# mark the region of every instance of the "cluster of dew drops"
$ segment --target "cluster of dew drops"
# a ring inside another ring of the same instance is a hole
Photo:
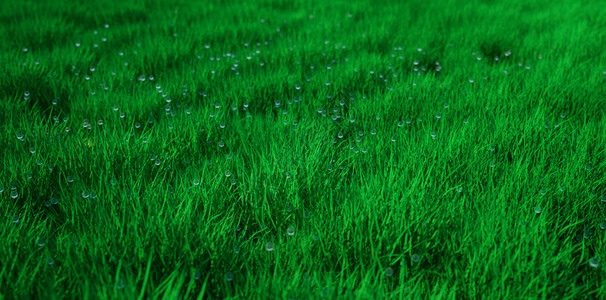
[[[322,106],[314,108],[315,116],[347,130],[341,130],[326,141],[343,152],[349,151],[355,155],[371,155],[379,150],[373,147],[379,137],[387,144],[398,144],[404,135],[399,130],[432,121],[441,122],[451,117],[449,103],[443,102],[434,114],[427,116],[402,116],[388,129],[380,133],[382,117],[379,113],[371,118],[361,118],[354,108],[357,102],[369,103],[376,100],[376,96],[356,93],[352,91],[345,95],[335,94],[333,88],[335,82],[325,78],[332,78],[332,74],[343,65],[352,65],[355,61],[347,56],[352,46],[337,41],[323,40],[318,42],[325,51],[320,54],[326,58],[335,55],[324,65],[310,64],[306,66],[299,60],[294,63],[308,70],[307,77],[291,85],[291,92],[294,96],[287,99],[266,99],[276,113],[267,116],[296,131],[311,117],[302,115],[303,104],[309,102],[305,90],[319,85],[327,90],[323,103],[334,103],[328,107]],[[118,123],[128,128],[122,143],[137,142],[144,145],[156,138],[148,125],[163,124],[168,132],[178,131],[183,118],[191,122],[196,118],[209,118],[215,120],[218,132],[227,132],[229,128],[226,118],[243,112],[246,120],[265,117],[251,113],[252,100],[235,101],[231,103],[223,103],[213,100],[210,91],[192,91],[192,87],[182,83],[180,91],[168,91],[154,75],[138,74],[129,79],[132,84],[147,85],[149,91],[157,94],[157,99],[150,100],[163,105],[160,113],[164,118],[156,121],[151,110],[149,119],[137,120],[128,117],[128,110],[116,103],[105,108],[114,116],[109,120],[90,121],[84,118],[77,127],[68,116],[52,115],[55,124],[64,123],[65,134],[74,133],[78,126],[85,134],[99,130],[109,130],[111,123]],[[280,28],[286,21],[276,23],[261,18],[260,22],[266,26],[275,26],[275,35],[265,40],[244,42],[232,52],[219,52],[208,42],[190,60],[192,76],[214,76],[222,74],[232,79],[245,76],[245,69],[267,69],[272,66],[272,50],[282,51],[273,46],[287,43]],[[353,65],[352,72],[362,74],[385,85],[388,91],[395,89],[396,84],[403,85],[398,79],[406,76],[420,78],[431,72],[443,72],[444,66],[438,61],[425,63],[429,49],[413,47],[414,59],[408,64],[407,47],[396,46],[385,56],[385,64],[366,69]],[[72,75],[87,82],[91,88],[85,92],[87,97],[97,97],[102,93],[113,93],[112,84],[103,74],[110,74],[109,78],[119,78],[120,70],[128,69],[139,54],[139,50],[127,51],[122,50],[110,55],[118,60],[119,64],[107,69],[103,66],[71,66]],[[89,43],[75,41],[73,47],[77,50],[95,49],[111,43],[111,25],[105,24],[103,28],[93,31]],[[174,158],[160,154],[152,154],[149,158],[157,168],[163,165],[171,166]],[[479,63],[491,58],[497,63],[513,55],[509,50],[498,57],[485,57],[475,51],[471,53],[473,60]],[[182,104],[179,99],[196,97],[205,105],[207,114],[202,114],[199,108]],[[428,142],[438,142],[440,138],[439,126],[427,126],[426,135]],[[23,47],[21,52],[28,56],[22,65],[29,66],[33,58],[35,67],[42,64],[34,58],[37,50]],[[238,183],[238,170],[221,170],[223,176],[235,187]],[[27,150],[32,155],[37,155],[37,163],[40,167],[45,163],[42,154],[33,144]],[[79,198],[91,200],[97,198],[97,192],[86,189],[79,191]],[[478,85],[487,80],[490,75],[485,74],[477,78],[469,76],[467,84]],[[59,196],[53,196],[42,204],[50,209],[60,204]],[[333,159],[327,168],[327,172],[337,172],[344,169],[344,165],[337,165],[337,160]],[[11,184],[8,193],[11,199],[17,200],[20,196],[16,184]],[[226,149],[230,146],[225,138],[217,141],[209,140],[220,149]],[[272,241],[265,241],[264,251],[273,252],[276,247]],[[202,178],[194,177],[188,182],[195,187],[202,185]],[[28,101],[37,96],[29,91],[23,91],[23,100]],[[287,226],[286,237],[294,237],[296,232],[294,226]],[[531,63],[520,63],[516,65],[521,70],[531,70]],[[394,270],[391,266],[384,269],[384,276],[394,277]],[[21,143],[27,140],[25,132],[19,131],[16,137]],[[410,260],[417,265],[421,260],[421,255],[413,253]],[[422,83],[413,82],[404,86],[406,90],[414,89]],[[283,173],[285,179],[292,179],[297,174],[287,170]],[[225,161],[236,159],[238,154],[233,152],[225,155]],[[470,118],[465,115],[459,122],[464,126],[469,126]],[[490,160],[487,165],[491,170],[498,167],[497,160]],[[588,262],[593,268],[598,266],[599,258],[595,257]],[[227,281],[234,281],[234,274],[230,271],[224,274]],[[543,213],[543,208],[537,204],[532,210],[538,215]],[[463,183],[453,187],[457,193],[464,193]],[[74,184],[75,176],[70,174],[65,180],[70,184]],[[16,224],[21,221],[20,215],[13,215],[11,221]],[[55,107],[63,100],[57,96],[51,103]],[[487,145],[488,152],[497,151],[497,145]],[[44,237],[37,241],[38,247],[45,247]],[[113,176],[110,181],[114,187],[119,182]],[[515,70],[503,69],[503,77]],[[189,165],[194,158],[189,157],[182,160]],[[606,221],[599,224],[601,230],[606,230]],[[285,46],[291,50],[298,46],[292,43]],[[319,233],[313,233],[313,240],[319,240]],[[171,34],[173,39],[179,39],[176,31]],[[119,287],[124,288],[124,282],[120,279]],[[552,127],[559,127],[561,123],[555,122]],[[567,114],[561,113],[561,120],[565,119]],[[542,187],[541,196],[548,192]],[[239,247],[235,246],[234,253],[239,253]],[[4,187],[0,185],[0,193],[4,193]],[[592,167],[586,164],[585,169],[589,171]],[[539,54],[536,61],[544,59]],[[601,201],[606,203],[606,194]],[[352,13],[345,17],[352,19]],[[194,277],[201,277],[198,271]]]

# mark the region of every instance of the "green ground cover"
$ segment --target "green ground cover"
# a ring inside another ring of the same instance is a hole
[[[136,1],[8,1],[0,10],[0,298],[153,299],[323,299],[518,299],[523,298],[598,299],[606,296],[606,1]]]

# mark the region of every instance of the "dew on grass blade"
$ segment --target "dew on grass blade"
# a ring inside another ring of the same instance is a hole
[[[385,269],[385,276],[388,277],[392,277],[394,272],[392,268],[390,267],[389,267]]]
[[[73,175],[69,175],[67,178],[67,182],[69,183],[73,183],[74,181],[74,177]]]
[[[194,272],[193,276],[196,281],[200,280],[201,276],[201,273],[199,271],[195,271],[197,272]]]
[[[46,260],[47,264],[49,265],[53,265],[55,261],[54,260],[51,256],[48,256]]]
[[[88,191],[84,190],[81,195],[83,196],[81,197],[85,199],[89,198],[90,194]]]
[[[463,191],[463,187],[464,186],[461,185],[457,186],[456,190],[459,194],[460,193]]]
[[[239,246],[234,246],[233,250],[235,254],[241,253],[240,252],[241,250]]]
[[[227,272],[225,275],[225,279],[228,281],[232,281],[234,278],[234,274],[231,272]]]
[[[194,178],[193,180],[193,184],[196,186],[198,186],[200,183],[200,179],[198,178]]]
[[[293,236],[295,233],[295,229],[291,226],[292,227],[288,227],[286,232],[288,232],[286,233],[290,236]]]
[[[602,230],[606,230],[606,222],[602,222],[599,224],[599,228]]]
[[[14,190],[10,192],[10,196],[12,199],[16,199],[18,196],[18,192]]]
[[[232,175],[231,171],[227,170],[225,172],[225,176],[228,177],[230,177]]]
[[[36,242],[38,247],[44,247],[45,245],[45,239],[41,237],[36,241],[38,242]]]
[[[411,258],[413,263],[417,263],[419,262],[421,258],[420,255],[415,253],[416,254],[413,254]]]
[[[124,280],[120,279],[118,280],[117,280],[116,284],[116,288],[119,289],[124,289],[125,285],[125,284]]]
[[[270,252],[274,250],[274,246],[272,242],[267,242],[265,245],[265,247],[266,251]]]
[[[589,259],[589,264],[592,268],[596,268],[598,267],[600,262],[600,258],[598,257],[591,257],[593,258]]]
[[[540,206],[535,206],[534,209],[534,211],[537,215],[541,213],[542,211],[542,207]]]
[[[53,205],[57,205],[58,203],[58,199],[56,197],[52,197],[50,200],[51,204]]]
[[[13,215],[11,221],[13,221],[11,222],[15,224],[19,223],[20,219],[19,215]]]
[[[541,193],[539,194],[543,196],[545,195],[547,191],[546,188],[540,188],[539,193]]]

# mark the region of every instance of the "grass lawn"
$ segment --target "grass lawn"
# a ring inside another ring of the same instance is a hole
[[[218,1],[25,1],[7,0],[0,13],[0,299],[562,299],[605,299],[606,283],[606,1],[476,1],[385,1],[288,1],[284,0]]]

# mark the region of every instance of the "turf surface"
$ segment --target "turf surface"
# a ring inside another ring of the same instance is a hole
[[[606,119],[606,2],[602,1],[129,1],[8,1],[0,9],[0,217],[0,298],[153,299],[233,298],[244,299],[478,299],[598,299],[606,295]]]

